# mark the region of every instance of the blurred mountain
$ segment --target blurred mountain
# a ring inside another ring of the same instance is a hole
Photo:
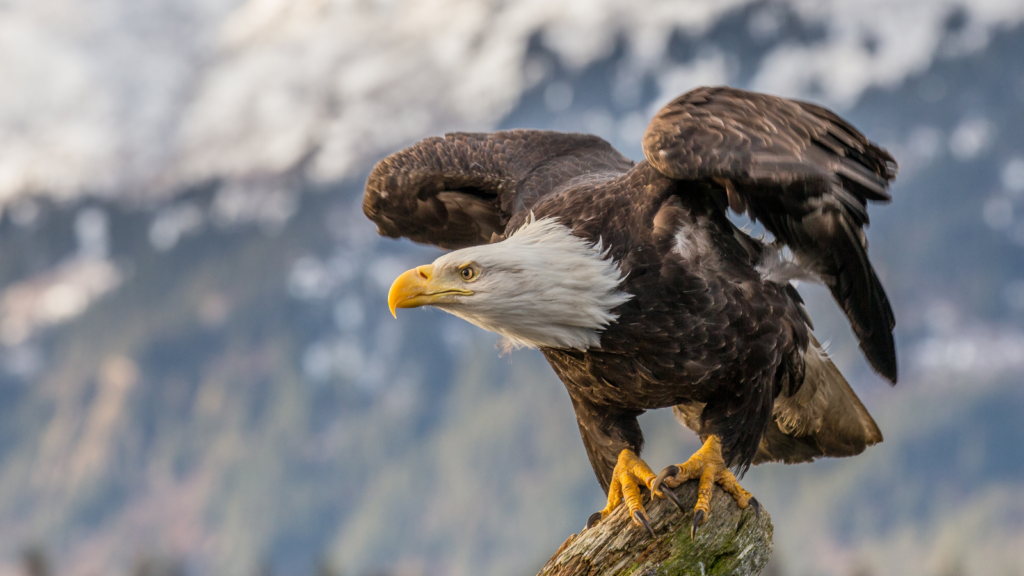
[[[384,303],[387,288],[399,272],[437,257],[434,249],[378,238],[358,206],[369,162],[417,138],[448,129],[540,127],[598,133],[635,159],[646,120],[661,103],[697,84],[729,83],[827,102],[893,153],[902,163],[892,205],[872,207],[871,254],[896,309],[902,382],[892,390],[868,370],[836,305],[822,289],[801,285],[823,340],[877,419],[887,440],[858,458],[805,465],[757,467],[743,481],[772,513],[777,528],[776,569],[788,574],[1024,573],[1024,474],[1021,378],[1024,373],[1024,30],[1020,3],[695,3],[637,10],[632,3],[450,3],[443,12],[368,1],[344,9],[328,2],[143,3],[134,8],[109,0],[82,14],[54,0],[11,4],[0,21],[0,40],[30,52],[16,88],[0,97],[0,398],[0,572],[16,573],[25,547],[49,550],[54,574],[127,573],[152,555],[189,574],[309,574],[330,565],[347,574],[522,574],[536,569],[603,501],[583,451],[566,393],[538,353],[523,350],[500,358],[492,336],[439,312],[414,311],[392,320]],[[693,437],[662,411],[644,416],[648,460],[656,467],[685,458],[697,445]]]

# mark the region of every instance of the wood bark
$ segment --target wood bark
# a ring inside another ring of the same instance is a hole
[[[758,574],[767,563],[773,548],[773,526],[768,513],[762,508],[759,515],[755,515],[753,505],[742,511],[732,498],[716,485],[707,522],[698,528],[695,539],[691,540],[690,530],[694,511],[682,512],[665,498],[644,502],[655,534],[653,538],[647,531],[630,520],[625,505],[620,505],[609,517],[593,528],[570,537],[547,563],[537,576],[667,576],[686,575],[705,576]],[[674,490],[684,506],[693,506],[697,498],[697,481],[689,481]]]

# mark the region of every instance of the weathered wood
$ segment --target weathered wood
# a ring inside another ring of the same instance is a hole
[[[597,526],[569,539],[544,567],[538,576],[667,576],[686,575],[705,576],[758,574],[766,564],[772,552],[773,525],[768,514],[763,508],[756,517],[752,506],[742,511],[732,498],[716,486],[712,501],[710,518],[698,529],[695,540],[691,540],[690,529],[693,517],[692,509],[684,514],[667,500],[656,499],[645,503],[655,534],[654,538],[630,520],[624,504]],[[697,481],[689,481],[677,488],[676,493],[684,506],[692,506],[696,501]]]

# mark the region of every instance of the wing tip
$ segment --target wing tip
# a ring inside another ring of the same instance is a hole
[[[872,368],[880,375],[895,384],[898,377],[897,360],[893,333],[895,318],[883,286],[868,258],[865,247],[859,240],[850,226],[844,225],[845,233],[831,238],[837,243],[832,245],[835,250],[833,256],[837,258],[830,271],[833,280],[827,283],[834,297],[843,309],[858,340],[861,349]],[[844,259],[850,265],[843,265]]]
[[[895,386],[897,384],[898,376],[898,370],[895,355],[893,350],[893,355],[880,362],[878,361],[872,362],[873,367],[879,375],[888,380],[891,386]]]
[[[898,379],[898,366],[895,348],[895,344],[891,327],[877,333],[866,335],[858,334],[861,349],[869,363],[875,372],[887,380],[894,387]],[[879,317],[876,313],[875,318]]]

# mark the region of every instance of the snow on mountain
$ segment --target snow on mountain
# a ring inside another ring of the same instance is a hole
[[[381,154],[426,135],[453,129],[491,129],[538,78],[526,61],[528,43],[536,37],[572,70],[609,55],[619,39],[625,39],[635,77],[650,73],[659,79],[660,103],[697,84],[736,80],[731,61],[718,53],[701,54],[685,66],[668,61],[664,50],[674,30],[697,35],[727,14],[752,5],[748,0],[695,0],[668,2],[527,0],[515,3],[473,0],[418,1],[243,0],[103,0],[86,4],[60,0],[13,0],[0,7],[0,77],[5,79],[0,96],[0,203],[29,193],[66,197],[95,194],[138,200],[169,195],[198,180],[278,174],[299,165],[316,181],[332,181],[355,176]],[[748,27],[752,38],[774,38],[789,13],[825,33],[804,43],[785,39],[765,54],[750,87],[788,95],[812,95],[836,105],[850,105],[867,87],[891,85],[926,68],[937,55],[975,51],[985,46],[992,31],[1024,20],[1024,3],[992,0],[891,0],[819,2],[796,0],[785,3],[756,5]]]

